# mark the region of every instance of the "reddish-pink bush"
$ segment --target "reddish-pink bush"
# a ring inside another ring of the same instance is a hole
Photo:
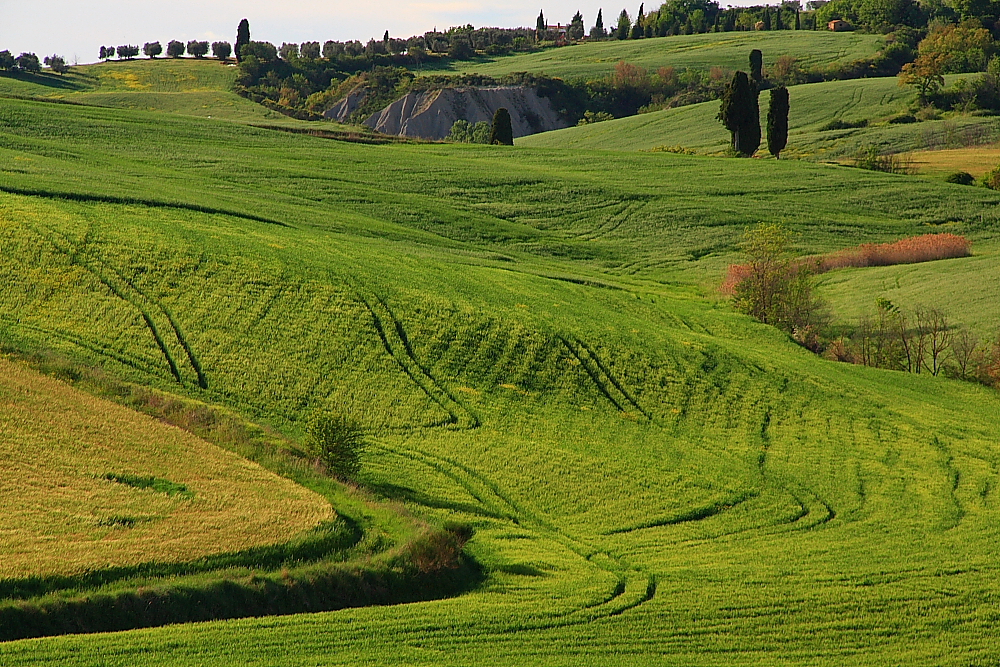
[[[969,256],[971,243],[963,236],[948,233],[930,234],[907,238],[892,243],[878,244],[864,244],[818,257],[795,260],[799,266],[807,266],[816,274],[847,267],[866,267],[916,263],[936,260]],[[727,274],[720,288],[723,293],[729,295],[733,294],[737,286],[749,275],[750,267],[744,264],[735,264],[728,267]]]

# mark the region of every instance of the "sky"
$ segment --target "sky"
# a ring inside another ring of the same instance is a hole
[[[634,16],[640,0],[611,0],[619,4],[605,7],[602,0],[513,0],[485,2],[474,0],[377,0],[373,2],[338,0],[240,0],[97,0],[87,1],[47,0],[31,2],[20,0],[0,0],[0,50],[7,49],[16,55],[27,50],[41,57],[54,54],[63,56],[70,64],[96,62],[101,45],[135,44],[141,47],[145,42],[178,40],[235,41],[236,25],[245,16],[250,22],[252,39],[275,43],[312,41],[380,39],[386,30],[394,37],[407,37],[435,29],[444,30],[454,25],[514,27],[533,26],[541,8],[549,23],[568,23],[577,9],[583,13],[587,30],[592,26],[599,6],[604,8],[605,26],[610,24],[624,6]],[[749,0],[721,4],[759,4]],[[658,0],[651,0],[650,9],[659,5]]]

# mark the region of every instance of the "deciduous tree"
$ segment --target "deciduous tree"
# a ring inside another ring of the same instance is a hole
[[[209,51],[209,43],[205,41],[192,40],[187,43],[187,51],[189,55],[199,59],[204,57]]]
[[[69,71],[69,67],[65,62],[64,58],[58,55],[53,55],[44,57],[44,64],[57,74],[64,74]]]
[[[184,55],[185,46],[182,42],[175,40],[171,40],[167,46],[166,52],[169,57],[174,58],[179,58]]]
[[[154,42],[148,42],[144,44],[143,49],[143,53],[149,58],[154,58],[162,53],[162,47],[159,41]]]
[[[212,42],[212,50],[213,56],[220,60],[227,60],[232,53],[232,48],[229,42],[223,41]]]
[[[914,62],[905,64],[898,76],[899,86],[911,85],[917,89],[919,97],[924,100],[931,94],[938,92],[944,85],[944,73],[951,56],[945,53],[933,53],[918,56]]]

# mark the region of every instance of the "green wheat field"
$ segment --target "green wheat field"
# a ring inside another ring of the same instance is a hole
[[[745,229],[762,222],[783,222],[802,255],[943,230],[971,238],[974,256],[918,265],[837,271],[818,279],[836,321],[851,323],[882,295],[905,305],[932,304],[988,337],[1000,323],[1000,193],[929,178],[878,173],[810,160],[737,159],[639,150],[683,143],[706,154],[722,149],[727,139],[710,103],[537,135],[510,147],[424,143],[369,145],[281,131],[297,125],[228,92],[232,72],[215,63],[161,62],[81,67],[67,90],[0,78],[0,344],[0,507],[0,629],[53,619],[85,600],[88,615],[143,591],[264,590],[312,585],[322,565],[348,577],[403,577],[394,560],[410,542],[451,521],[472,527],[459,582],[362,607],[281,613],[104,633],[58,634],[0,642],[2,665],[594,665],[996,665],[1000,659],[1000,395],[975,384],[825,361],[778,331],[735,312],[717,289]],[[849,150],[818,129],[830,119],[884,118],[905,109],[907,92],[889,78],[792,87],[789,156]],[[291,455],[317,409],[351,415],[370,434],[357,489],[334,482]],[[141,394],[144,406],[182,405],[252,432],[253,448],[200,421],[205,440],[122,406]],[[794,33],[818,60],[851,59],[874,48],[869,36]],[[658,56],[615,53],[609,43],[555,50],[588,75],[623,58],[653,67]],[[710,35],[647,41],[682,46],[677,66],[699,66]],[[488,73],[528,69],[535,53],[475,69]],[[866,128],[865,132],[919,136],[922,124]],[[111,474],[160,479],[150,489],[120,484]],[[236,522],[257,528],[251,543],[234,533]],[[751,48],[740,34],[732,54]]]

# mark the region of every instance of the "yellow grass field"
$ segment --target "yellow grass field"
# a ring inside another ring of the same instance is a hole
[[[280,542],[333,516],[333,510],[323,498],[242,458],[167,424],[89,395],[0,356],[0,554],[0,578],[72,573],[103,567],[155,561],[185,561],[217,553]],[[186,487],[186,492],[172,494],[105,480],[107,474],[153,477]]]
[[[1000,144],[951,149],[912,152],[909,156],[912,165],[918,173],[930,175],[945,175],[960,171],[965,171],[978,178],[986,172],[1000,164]]]

